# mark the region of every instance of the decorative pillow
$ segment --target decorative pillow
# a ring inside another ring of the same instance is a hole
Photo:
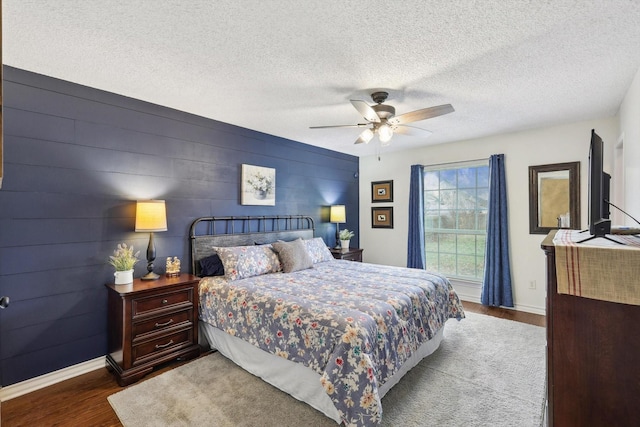
[[[307,251],[302,239],[298,239],[293,241],[287,242],[280,241],[272,243],[273,250],[277,253],[282,265],[283,272],[288,273],[313,267],[313,263]]]
[[[333,256],[326,245],[324,241],[321,237],[317,237],[312,239],[306,240],[303,241],[310,256],[314,264],[322,262],[330,261],[334,260]]]
[[[224,268],[225,277],[229,280],[237,280],[249,277],[281,271],[281,266],[277,255],[273,250],[270,244],[260,246],[217,247],[214,248],[222,261]]]
[[[224,268],[221,260],[218,254],[216,254],[200,259],[201,275],[204,276],[224,276]]]

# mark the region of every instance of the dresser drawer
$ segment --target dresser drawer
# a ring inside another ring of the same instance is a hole
[[[164,352],[169,353],[174,351],[182,347],[186,347],[192,345],[194,339],[193,334],[193,328],[191,327],[177,331],[171,334],[161,336],[152,340],[133,345],[132,357],[134,366],[158,355]]]
[[[155,295],[149,297],[136,299],[132,300],[132,313],[133,317],[142,315],[169,307],[186,306],[191,306],[193,303],[193,287],[190,287],[172,292]]]
[[[183,326],[190,326],[193,315],[192,309],[169,313],[164,315],[140,322],[134,323],[132,329],[132,338],[134,342],[143,338],[143,336],[150,333],[161,332],[168,329]]]

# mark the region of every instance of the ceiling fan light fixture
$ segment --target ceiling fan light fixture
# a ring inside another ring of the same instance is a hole
[[[394,134],[395,133],[411,135],[412,128],[430,134],[432,133],[427,130],[407,125],[411,123],[424,120],[452,113],[454,109],[451,104],[447,104],[425,108],[398,115],[395,114],[396,110],[393,106],[383,103],[387,100],[388,92],[380,90],[371,94],[372,99],[377,104],[369,105],[366,101],[360,100],[351,100],[352,105],[362,116],[368,122],[348,125],[312,126],[313,129],[328,128],[367,127],[357,138],[354,144],[368,144],[377,133],[381,146],[388,146]]]
[[[393,131],[389,125],[385,123],[378,127],[378,135],[381,142],[382,143],[388,143],[391,139],[393,135]]]
[[[371,140],[374,136],[374,132],[371,129],[367,128],[361,133],[360,137],[363,141],[365,144],[371,141]]]

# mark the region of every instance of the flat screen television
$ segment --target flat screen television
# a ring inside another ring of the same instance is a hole
[[[581,242],[599,237],[604,237],[611,232],[611,223],[609,216],[610,175],[603,171],[604,155],[604,142],[596,132],[592,129],[589,156],[588,205],[589,203],[588,220],[590,237]]]

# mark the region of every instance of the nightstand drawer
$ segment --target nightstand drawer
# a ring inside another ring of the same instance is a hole
[[[151,333],[160,332],[164,330],[181,326],[190,326],[193,315],[191,309],[170,313],[165,315],[147,320],[142,322],[134,323],[132,329],[132,339],[134,342],[140,339],[145,335]]]
[[[345,260],[361,262],[362,261],[362,257],[360,252],[354,252],[352,253],[351,253],[343,255],[341,259]]]
[[[193,305],[193,288],[191,287],[172,292],[156,295],[145,298],[134,299],[132,302],[132,314],[134,318],[151,312],[169,307],[173,307],[183,305],[188,307]]]
[[[175,333],[159,337],[155,339],[140,344],[134,345],[132,350],[133,364],[134,366],[145,361],[150,358],[154,358],[159,354],[165,352],[169,353],[178,349],[182,346],[186,347],[192,345],[194,337],[193,336],[193,328],[189,327],[189,328],[175,332]]]
[[[358,262],[362,262],[362,255],[363,249],[359,248],[351,248],[347,249],[332,248],[330,251],[335,259],[354,261]]]

